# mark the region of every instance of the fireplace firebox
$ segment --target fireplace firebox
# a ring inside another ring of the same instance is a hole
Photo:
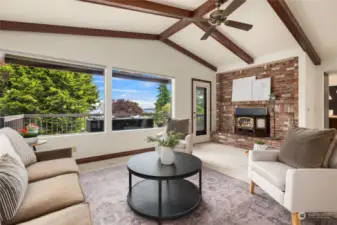
[[[269,117],[268,113],[267,108],[236,108],[234,118],[235,116],[235,133],[238,134],[257,137],[269,137],[270,135],[270,126]]]

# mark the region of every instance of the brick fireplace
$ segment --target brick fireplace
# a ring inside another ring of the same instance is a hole
[[[281,61],[270,63],[247,69],[224,73],[217,74],[217,130],[212,135],[213,141],[227,145],[248,149],[252,149],[255,141],[263,141],[272,148],[276,148],[280,146],[285,135],[291,126],[298,126],[298,57]],[[271,92],[277,96],[275,101],[254,101],[232,102],[232,84],[234,79],[249,77],[256,76],[256,79],[271,78]],[[266,125],[268,129],[269,133],[265,135],[248,135],[241,132],[237,132],[236,113],[238,108],[262,108],[266,110],[267,119]]]
[[[235,134],[250,136],[257,137],[269,137],[270,135],[269,117],[268,113],[267,108],[237,108],[235,109],[234,120]]]

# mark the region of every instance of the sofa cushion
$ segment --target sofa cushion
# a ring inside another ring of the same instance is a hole
[[[15,224],[33,219],[44,215],[50,213],[60,210],[73,205],[81,203],[84,201],[84,197],[81,188],[79,184],[78,174],[73,173],[69,174],[63,175],[48,179],[35,182],[29,184],[26,195],[17,213],[13,219],[6,224]]]
[[[79,204],[48,214],[43,216],[23,223],[17,224],[20,225],[76,225],[74,224],[83,225],[92,225],[90,213],[88,204],[84,203],[80,204]]]
[[[167,133],[172,132],[178,132],[182,134],[181,139],[185,139],[189,132],[189,119],[178,120],[176,119],[170,119],[168,123],[166,131]]]
[[[25,168],[22,164],[18,162],[18,160],[12,157],[8,154],[5,154],[0,157],[0,222],[10,220],[14,217],[18,210],[20,205],[22,202],[26,192],[28,184],[28,177],[27,172]]]
[[[317,168],[322,167],[325,157],[329,149],[331,143],[336,133],[336,129],[329,129],[323,130],[303,128],[292,128],[287,135],[281,148],[279,156],[279,161],[293,167],[298,168]]]
[[[58,159],[46,161],[38,162],[27,167],[29,182],[33,182],[37,181],[54,177],[60,175],[72,173],[78,173],[78,167],[74,159],[72,158],[64,158],[62,159]]]
[[[252,170],[258,174],[266,180],[282,191],[285,191],[285,187],[286,173],[288,169],[294,169],[294,168],[287,165],[279,162],[263,161],[252,161],[251,166]]]
[[[22,136],[16,131],[10,128],[7,127],[5,128],[0,129],[0,133],[3,133],[7,135],[13,145],[16,152],[20,157],[23,163],[26,167],[36,162],[37,162],[37,160],[34,152],[32,148],[27,144]]]

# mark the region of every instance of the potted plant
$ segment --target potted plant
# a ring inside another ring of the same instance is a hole
[[[277,97],[275,93],[272,92],[269,96],[270,97],[269,100],[271,101],[275,101]]]
[[[25,138],[27,143],[32,144],[37,142],[38,141],[37,137],[39,134],[39,127],[33,123],[31,123],[29,124],[20,130],[19,129],[19,134],[24,138]]]
[[[169,132],[168,134],[162,137],[147,137],[147,142],[156,142],[158,143],[159,153],[162,164],[166,165],[170,165],[174,163],[175,159],[174,151],[173,149],[179,144],[180,140],[181,134],[176,132]]]
[[[254,144],[254,150],[266,150],[266,147],[265,142],[261,141],[256,141]]]

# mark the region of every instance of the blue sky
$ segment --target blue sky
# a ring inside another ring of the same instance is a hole
[[[156,101],[156,97],[158,93],[157,88],[159,85],[158,83],[133,80],[117,78],[113,78],[112,84],[113,86],[112,99],[125,99],[137,102],[142,108],[155,108],[154,104]],[[100,99],[104,101],[104,76],[97,76],[93,75],[93,81],[98,87]]]

